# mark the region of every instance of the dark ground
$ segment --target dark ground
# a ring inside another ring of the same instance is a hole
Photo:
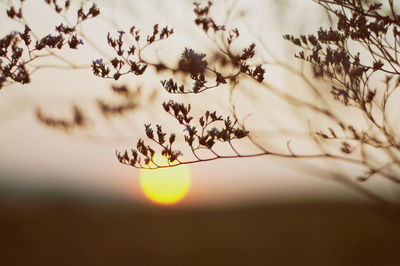
[[[60,199],[41,201],[4,199],[0,198],[0,265],[43,265],[215,265],[319,265],[323,266],[338,265],[363,265],[395,266],[400,265],[400,217],[391,210],[358,203],[336,203],[320,201],[273,203],[234,207],[223,207],[208,209],[161,208],[150,206],[137,207],[119,202],[96,204]]]

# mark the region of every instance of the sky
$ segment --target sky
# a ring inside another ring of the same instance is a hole
[[[119,164],[115,156],[115,150],[130,149],[144,133],[144,123],[162,123],[169,130],[181,130],[174,125],[172,120],[162,113],[161,103],[171,98],[191,103],[199,110],[213,107],[225,113],[229,111],[227,90],[221,90],[198,96],[171,96],[164,91],[159,82],[162,78],[151,73],[142,77],[124,77],[116,84],[143,85],[145,98],[156,90],[157,96],[153,102],[146,104],[139,110],[126,117],[115,119],[104,119],[96,112],[95,99],[115,100],[109,92],[111,82],[93,76],[89,67],[92,59],[112,57],[112,51],[105,45],[105,37],[108,31],[127,30],[134,24],[144,32],[151,31],[153,24],[168,25],[175,29],[175,34],[155,51],[168,62],[178,56],[185,46],[207,51],[213,44],[192,24],[191,1],[123,1],[96,1],[103,13],[99,19],[87,22],[82,27],[83,32],[95,43],[98,51],[86,44],[79,52],[64,54],[71,60],[84,67],[78,70],[42,69],[33,75],[32,83],[22,86],[17,84],[6,87],[0,91],[0,185],[10,189],[16,187],[62,189],[73,191],[121,197],[136,203],[146,203],[138,179],[139,170]],[[357,194],[341,185],[321,178],[325,165],[319,163],[314,171],[310,171],[302,162],[266,157],[261,158],[222,160],[191,165],[192,187],[181,205],[213,205],[269,199],[273,200],[300,197],[325,196],[359,198]],[[256,37],[263,39],[280,58],[291,61],[295,50],[281,38],[283,33],[314,32],[324,21],[322,11],[310,1],[283,1],[285,8],[276,6],[276,1],[261,1],[238,1],[229,24],[239,28],[243,34],[239,44],[247,44]],[[280,106],[269,93],[255,91],[249,86],[242,88],[235,98],[242,107],[241,112],[254,114],[249,123],[256,128],[258,137],[266,136],[263,132],[271,123],[284,125],[304,122],[304,118],[284,119],[291,111]],[[80,131],[69,134],[45,127],[36,120],[34,112],[39,105],[45,113],[57,116],[68,116],[72,103],[83,106],[92,117],[93,123],[88,131]],[[34,31],[40,36],[47,35],[61,19],[43,4],[26,0],[25,14]],[[283,87],[293,87],[294,81],[278,70],[267,70],[271,82]],[[226,8],[232,5],[233,1],[215,1],[215,17],[223,19]],[[2,15],[0,20],[2,36],[7,33],[20,27]],[[284,143],[285,136],[277,135],[277,140]],[[245,19],[236,19],[239,14],[245,15]],[[50,60],[42,63],[53,64],[58,62]],[[0,6],[3,13],[6,0]],[[144,53],[151,58],[155,53]]]

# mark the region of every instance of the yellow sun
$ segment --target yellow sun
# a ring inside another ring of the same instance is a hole
[[[158,204],[167,205],[176,203],[183,199],[189,190],[191,182],[191,176],[189,167],[186,165],[181,165],[173,167],[154,170],[146,169],[142,169],[140,173],[140,185],[146,197],[151,201]],[[154,161],[161,166],[167,164],[167,159],[161,155],[155,156]]]

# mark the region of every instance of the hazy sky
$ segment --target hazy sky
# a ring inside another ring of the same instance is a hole
[[[24,86],[16,85],[9,86],[0,91],[0,182],[4,184],[17,183],[29,186],[61,186],[78,189],[104,192],[124,196],[140,202],[144,200],[138,184],[138,170],[119,164],[114,155],[115,149],[130,149],[144,133],[143,124],[147,122],[162,123],[173,129],[174,121],[158,113],[162,112],[161,101],[172,97],[205,108],[204,101],[228,113],[227,91],[216,92],[203,96],[178,97],[165,94],[159,83],[160,77],[146,76],[138,79],[134,77],[120,79],[120,84],[142,84],[147,91],[158,90],[158,96],[154,103],[126,118],[107,121],[96,115],[94,104],[97,98],[108,99],[110,82],[94,77],[89,67],[81,70],[42,69],[33,76],[32,83]],[[315,195],[343,193],[353,195],[340,185],[315,178],[322,172],[312,173],[290,166],[302,165],[293,161],[263,157],[254,159],[214,161],[190,166],[193,176],[191,191],[182,204],[217,204],[223,202],[262,198],[284,198],[297,195]],[[95,51],[88,46],[77,52],[68,54],[68,58],[81,65],[88,65],[94,59],[113,55],[104,43],[107,31],[128,30],[131,25],[137,25],[143,32],[150,31],[154,23],[166,24],[175,28],[175,33],[158,52],[166,58],[174,58],[187,46],[207,50],[212,44],[192,23],[191,1],[125,1],[96,1],[103,12],[102,18],[83,24],[83,30],[106,54]],[[271,1],[239,1],[233,13],[246,15],[244,20],[232,19],[229,25],[239,27],[243,36],[243,44],[249,43],[254,35],[263,39],[282,59],[292,58],[293,50],[288,50],[289,45],[282,40],[281,35],[287,32],[294,33],[305,30],[311,32],[319,27],[323,16],[317,12],[318,8],[309,1],[281,1],[287,3],[286,8],[279,8]],[[70,135],[44,127],[37,122],[34,115],[35,106],[40,105],[46,113],[62,116],[68,114],[71,103],[76,103],[88,110],[96,122],[95,130],[74,133]],[[52,31],[60,19],[38,1],[27,1],[25,13],[34,30],[41,36]],[[2,36],[18,27],[2,15],[0,20]],[[215,15],[223,17],[224,11],[233,1],[216,1]],[[272,71],[276,83],[283,85],[292,85],[281,73]],[[259,106],[273,106],[273,102],[260,101]],[[4,12],[3,4],[0,11]]]

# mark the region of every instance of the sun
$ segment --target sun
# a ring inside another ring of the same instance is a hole
[[[139,176],[141,189],[149,200],[157,204],[166,205],[174,204],[182,200],[188,192],[191,184],[191,175],[189,167],[186,165],[181,165],[168,168],[157,169],[157,170],[142,169]],[[154,161],[158,164],[163,165],[167,164],[167,159],[160,155],[155,157]]]

